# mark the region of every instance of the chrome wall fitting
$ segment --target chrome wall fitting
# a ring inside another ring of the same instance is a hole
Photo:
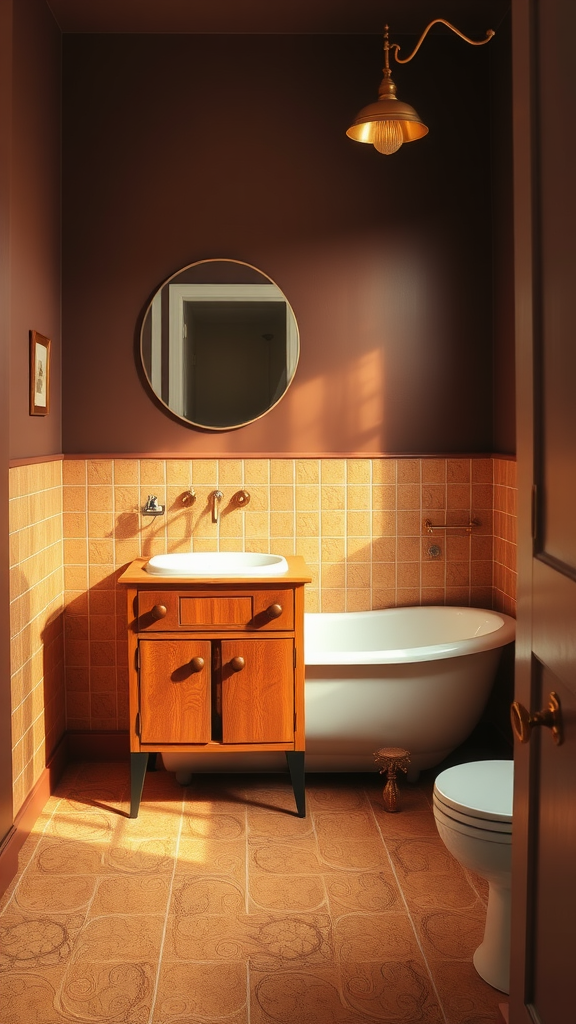
[[[211,493],[212,503],[212,523],[218,523],[219,519],[219,506],[223,496],[222,490],[217,489]]]
[[[468,533],[471,533],[472,529],[481,525],[481,522],[476,518],[471,518],[468,523],[442,524],[435,524],[429,519],[425,519],[423,524],[426,532],[431,533],[435,530],[464,530]]]
[[[247,505],[250,501],[250,493],[243,489],[238,491],[233,495],[232,502],[238,507],[242,507]]]
[[[148,516],[156,516],[163,515],[165,511],[165,505],[159,504],[158,499],[156,495],[148,495],[146,503],[142,509],[142,514]]]

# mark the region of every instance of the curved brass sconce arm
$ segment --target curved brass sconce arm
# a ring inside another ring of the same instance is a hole
[[[395,59],[398,64],[405,64],[412,60],[415,55],[418,51],[428,33],[434,25],[440,23],[449,28],[468,43],[475,46],[480,46],[486,44],[495,35],[495,31],[491,29],[487,30],[485,39],[476,41],[471,39],[445,19],[439,18],[429,23],[424,30],[411,54],[406,58],[401,59],[398,55],[401,48],[399,44],[389,44],[389,48],[395,50]]]

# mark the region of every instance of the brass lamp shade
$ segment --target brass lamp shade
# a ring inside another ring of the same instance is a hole
[[[388,155],[394,153],[405,143],[419,139],[428,134],[428,128],[422,121],[413,107],[397,99],[395,84],[392,79],[389,60],[389,50],[394,49],[396,62],[400,64],[408,63],[415,56],[427,34],[435,24],[441,23],[447,27],[471,45],[480,46],[488,42],[495,34],[491,29],[487,31],[485,39],[477,41],[471,40],[445,19],[435,19],[426,26],[412,53],[406,58],[402,59],[397,55],[401,47],[396,43],[390,44],[387,24],[384,33],[384,49],[385,65],[383,69],[384,76],[381,82],[377,101],[361,109],[351,127],[346,131],[346,135],[355,141],[372,144],[379,152]]]
[[[388,61],[388,41],[386,29],[385,40],[385,61],[384,76],[380,85],[377,101],[361,109],[353,124],[346,132],[347,136],[356,141],[372,144],[381,153],[390,154],[397,151],[403,143],[413,141],[422,137],[428,133],[428,129],[420,119],[413,107],[397,99],[396,94],[396,86],[392,79]]]
[[[402,142],[409,142],[424,137],[430,130],[422,121],[413,107],[393,97],[385,97],[361,109],[351,127],[346,131],[346,135],[356,141],[365,143],[374,144],[377,130],[376,126],[388,121],[393,121],[397,122],[402,135]]]

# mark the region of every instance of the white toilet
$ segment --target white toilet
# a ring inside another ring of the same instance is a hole
[[[436,777],[433,795],[433,809],[438,832],[446,847],[461,865],[483,877],[490,883],[484,939],[474,954],[473,963],[478,973],[488,984],[505,993],[509,991],[511,850],[513,785],[513,760],[488,760],[461,764],[445,770]]]

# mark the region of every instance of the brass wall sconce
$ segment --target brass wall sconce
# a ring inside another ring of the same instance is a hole
[[[405,64],[412,60],[431,28],[436,24],[440,23],[446,26],[472,46],[481,46],[488,42],[495,34],[494,30],[488,29],[484,39],[475,41],[467,37],[448,21],[438,18],[428,24],[410,55],[402,60],[398,55],[400,48],[399,44],[389,42],[387,24],[384,33],[384,60],[383,77],[379,90],[377,101],[361,109],[353,124],[346,132],[347,136],[358,142],[370,143],[381,153],[388,155],[397,151],[403,143],[414,141],[426,135],[429,129],[422,121],[413,107],[399,100],[396,95],[396,86],[391,77],[391,70],[389,64],[389,53],[393,49],[396,63]]]

